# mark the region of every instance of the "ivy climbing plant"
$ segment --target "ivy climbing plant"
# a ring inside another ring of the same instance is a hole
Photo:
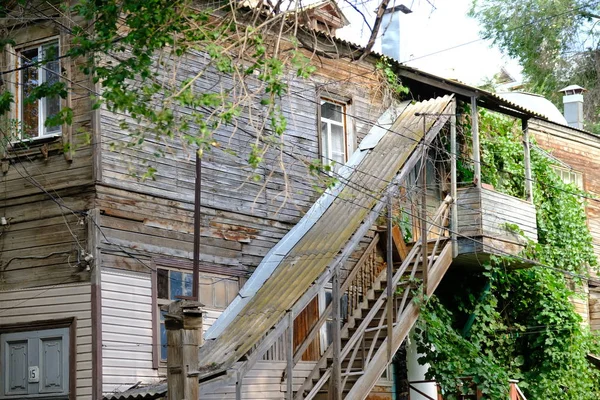
[[[446,399],[454,399],[470,389],[468,382],[475,384],[486,399],[508,399],[508,379],[516,379],[529,399],[600,399],[600,372],[587,361],[587,354],[597,350],[596,339],[583,324],[571,301],[578,293],[590,267],[594,268],[596,263],[582,199],[586,194],[573,185],[563,183],[554,170],[554,161],[533,146],[531,161],[534,180],[534,199],[537,215],[538,243],[531,242],[521,256],[535,260],[539,263],[527,269],[510,269],[511,257],[493,257],[482,272],[464,273],[450,281],[451,290],[442,289],[425,303],[416,330],[419,349],[424,355],[419,362],[430,364],[429,377],[440,382]],[[496,190],[517,197],[523,197],[524,179],[522,135],[520,124],[506,117],[482,110],[480,114],[482,181],[494,185]],[[463,175],[459,180],[466,181],[473,175],[468,166],[468,154],[461,160]],[[468,142],[470,125],[467,119],[462,126]]]

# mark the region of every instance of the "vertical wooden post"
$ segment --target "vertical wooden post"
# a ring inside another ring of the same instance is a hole
[[[197,149],[196,154],[196,163],[195,168],[196,172],[195,181],[195,192],[194,215],[194,233],[193,256],[193,267],[192,298],[195,302],[199,300],[199,268],[200,246],[201,224],[201,176],[202,168],[200,155]]]
[[[340,356],[341,350],[340,317],[341,312],[340,299],[339,264],[335,270],[333,277],[332,288],[332,297],[333,341],[332,345],[333,349],[333,357],[332,374],[330,380],[329,400],[341,400],[342,396],[341,379],[341,365],[342,361]]]
[[[387,209],[388,207],[387,224],[387,269],[386,273],[387,277],[387,285],[386,289],[387,293],[387,339],[388,361],[391,362],[393,355],[393,346],[392,342],[393,330],[393,326],[394,288],[392,287],[393,269],[393,253],[392,249],[393,243],[392,220],[392,196],[388,194],[388,202]]]
[[[198,369],[199,365],[199,348],[202,343],[202,305],[196,301],[180,300],[166,305],[165,325],[167,332],[167,370],[168,400],[195,400],[199,399]]]
[[[522,123],[524,154],[525,181],[525,191],[526,201],[533,203],[533,194],[532,175],[531,170],[530,147],[528,127],[528,121],[523,118]]]
[[[480,154],[479,131],[478,120],[477,99],[474,95],[471,99],[471,119],[472,141],[473,151],[474,173],[474,182],[477,187],[481,187],[481,167]]]
[[[237,374],[236,387],[236,400],[242,400],[242,396],[243,378],[244,378],[242,373],[238,370]]]
[[[451,234],[453,257],[458,256],[458,245],[457,241],[458,223],[457,194],[457,148],[456,125],[457,116],[456,118],[457,103],[455,98],[453,101],[451,111],[452,115],[450,121],[451,124],[450,129],[451,177],[451,195],[453,203],[452,202],[451,225],[450,223],[451,230]]]
[[[293,400],[293,378],[294,356],[294,316],[292,311],[288,311],[288,327],[287,360],[287,373],[286,400]]]
[[[427,170],[426,166],[427,158],[427,146],[423,143],[422,158],[420,176],[422,194],[421,207],[421,239],[423,285],[424,294],[427,294],[428,277],[427,258],[428,249],[427,230],[427,179],[426,174]],[[424,134],[426,127],[425,116],[423,116],[424,120]]]

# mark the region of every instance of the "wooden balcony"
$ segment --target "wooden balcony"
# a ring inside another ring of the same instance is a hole
[[[491,255],[519,255],[528,239],[537,241],[536,212],[534,204],[487,188],[471,187],[458,189],[457,200],[458,230],[458,251],[453,265],[462,267],[481,268],[482,264],[489,260]],[[529,267],[530,263],[523,261],[515,261],[511,266],[515,268],[522,268]]]

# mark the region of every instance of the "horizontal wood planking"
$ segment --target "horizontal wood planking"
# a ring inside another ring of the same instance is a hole
[[[77,380],[76,384],[77,400],[91,399],[91,289],[90,284],[69,284],[31,289],[0,292],[0,324],[27,324],[37,321],[67,318],[76,318],[77,329],[76,346],[76,374]]]
[[[152,296],[151,277],[149,273],[144,274],[106,269],[102,269],[101,274],[102,324],[102,358],[103,392],[122,391],[140,381],[147,383],[159,380],[158,371],[153,368],[152,358],[153,346],[158,346],[153,341],[152,329],[156,329],[152,322]]]
[[[121,391],[138,382],[151,383],[165,377],[160,375],[160,370],[153,369],[152,354],[153,348],[159,344],[153,342],[152,330],[159,328],[152,325],[152,291],[150,274],[103,268],[101,284],[102,298],[102,346],[103,392]],[[207,330],[223,311],[206,309],[203,318],[203,331]]]
[[[514,241],[518,241],[519,237],[506,229],[505,224],[515,224],[522,230],[527,237],[533,240],[537,240],[537,231],[535,207],[531,204],[513,197],[487,189],[471,188],[459,189],[457,202],[458,214],[458,232],[464,236],[485,236],[503,238]]]
[[[70,192],[63,193],[59,192],[53,193],[57,201],[49,200],[46,195],[41,196],[37,195],[11,200],[5,208],[0,208],[3,216],[8,219],[9,225],[5,226],[0,237],[0,290],[34,287],[75,282],[89,281],[90,273],[84,266],[78,266],[78,253],[83,249],[87,250],[87,222],[84,214],[79,215],[74,213],[86,213],[91,201],[91,192],[75,195]]]
[[[104,248],[116,243],[135,252],[142,251],[147,255],[158,257],[177,257],[190,260],[193,247],[193,204],[184,201],[165,198],[99,185],[97,205],[104,214],[100,221],[102,228],[108,239],[101,237]],[[292,226],[274,219],[251,216],[228,211],[216,210],[210,207],[202,207],[201,254],[201,262],[206,263],[240,268],[250,270],[259,263],[266,252],[282,238]],[[134,260],[115,260],[115,266],[143,271],[148,269]]]

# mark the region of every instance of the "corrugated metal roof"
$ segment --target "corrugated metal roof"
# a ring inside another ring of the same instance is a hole
[[[444,97],[409,105],[395,121],[391,128],[372,149],[363,150],[366,154],[350,175],[346,184],[342,184],[340,191],[331,204],[314,223],[277,263],[271,275],[260,287],[252,298],[235,316],[216,339],[207,341],[200,351],[201,369],[206,372],[227,367],[247,353],[286,313],[324,271],[363,222],[372,208],[379,202],[388,185],[400,170],[419,142],[438,119],[433,117],[426,119],[426,130],[423,125],[423,117],[414,114],[444,114],[453,97]]]
[[[157,384],[139,387],[132,388],[122,392],[117,393],[107,394],[103,396],[103,400],[153,400],[160,399],[166,396],[167,392],[167,382],[157,383]]]
[[[492,92],[452,79],[445,78],[407,65],[395,59],[378,52],[371,51],[372,55],[378,58],[387,57],[398,69],[418,74],[438,82],[456,86],[457,88],[469,91],[483,99],[496,104],[503,108],[517,111],[529,117],[533,117],[548,120],[546,116],[537,112],[526,108],[518,104],[508,100]],[[356,43],[319,31],[315,31],[314,34],[321,36],[357,51],[363,51],[364,47]]]

